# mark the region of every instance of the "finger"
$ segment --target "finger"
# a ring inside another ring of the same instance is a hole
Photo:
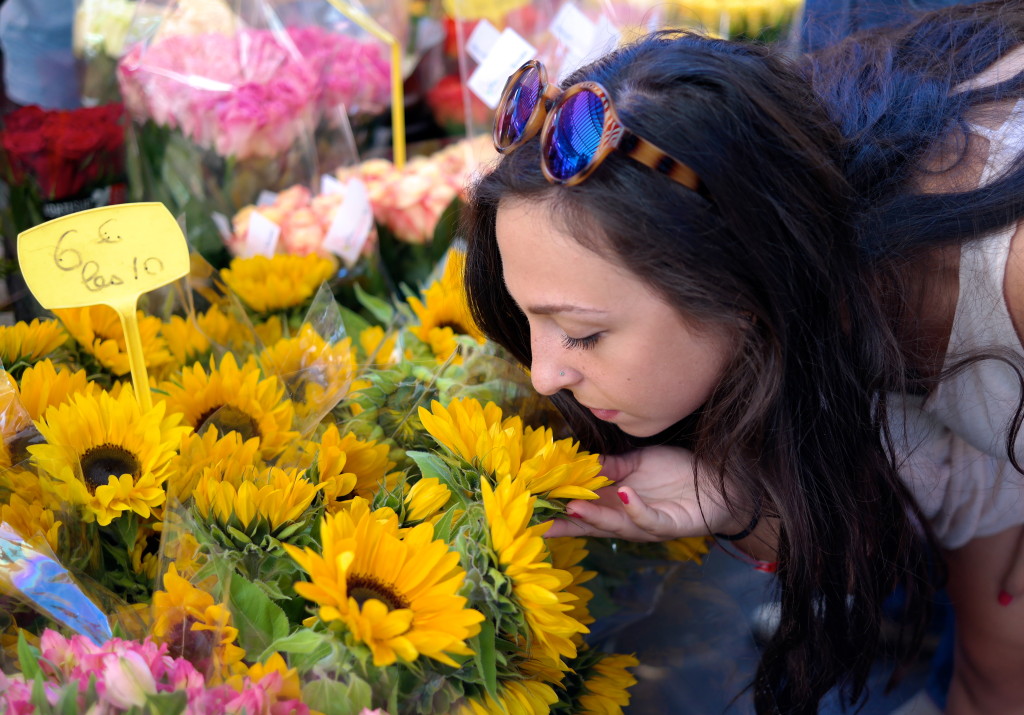
[[[1002,590],[1011,596],[1018,597],[1024,594],[1024,529],[1020,529],[1009,567],[1003,579]]]
[[[682,523],[667,512],[648,506],[631,487],[619,486],[616,492],[618,498],[621,502],[624,515],[639,529],[657,539],[670,539],[684,536],[703,535],[708,531],[703,526],[695,527],[689,523]]]
[[[552,519],[548,531],[544,533],[544,538],[571,537],[586,537],[617,538],[617,535],[605,531],[592,526],[582,519],[570,517]]]
[[[567,514],[572,521],[584,523],[588,534],[618,538],[636,541],[647,541],[658,540],[655,536],[638,527],[624,510],[622,502],[613,493],[612,498],[603,505],[599,502],[575,500],[567,504]]]

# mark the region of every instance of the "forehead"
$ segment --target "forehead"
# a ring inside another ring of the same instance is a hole
[[[595,236],[594,247],[585,245],[568,233],[563,221],[553,211],[550,202],[502,202],[497,214],[496,229],[498,247],[501,255],[505,282],[513,297],[520,301],[525,297],[542,297],[549,303],[586,301],[590,305],[606,305],[636,293],[655,297],[647,284],[621,264],[610,251],[598,252],[602,239]]]

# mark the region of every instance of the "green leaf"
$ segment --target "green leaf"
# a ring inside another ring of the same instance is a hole
[[[78,688],[73,686],[65,686],[62,690],[55,709],[61,715],[78,715],[79,711],[78,704]]]
[[[51,715],[54,708],[50,705],[46,695],[45,685],[45,681],[42,674],[34,679],[30,700],[35,709],[36,715]]]
[[[35,647],[29,644],[24,635],[24,632],[19,630],[17,648],[19,666],[26,680],[31,680],[43,675],[39,661],[40,653]]]
[[[485,687],[489,695],[497,702],[501,702],[497,690],[497,677],[495,643],[495,633],[493,623],[488,620],[481,622],[481,629],[476,639],[475,660],[484,682]]]
[[[418,451],[407,451],[407,456],[413,460],[420,469],[421,473],[424,478],[437,478],[447,485],[450,485],[451,477],[451,470],[444,460],[437,455],[430,453]]]
[[[263,662],[275,652],[294,654],[308,654],[313,652],[319,647],[325,644],[327,639],[324,635],[306,628],[302,628],[291,634],[276,639],[263,651],[258,660]]]
[[[350,675],[353,680],[349,684],[327,679],[314,680],[305,684],[302,689],[303,702],[311,709],[321,712],[325,715],[356,715],[363,710],[371,707],[371,691],[370,686],[360,679]]]
[[[233,615],[235,625],[239,632],[238,641],[240,646],[250,653],[262,653],[274,641],[287,635],[289,630],[289,621],[283,610],[276,604],[255,584],[236,574],[231,578],[229,607]]]
[[[339,308],[346,335],[352,337],[353,341],[357,341],[360,333],[372,325],[361,315],[347,307],[339,304]]]
[[[453,522],[456,516],[457,508],[453,506],[446,511],[443,517],[436,522],[434,528],[434,538],[450,543],[451,539],[451,530]]]
[[[367,293],[358,283],[354,283],[354,288],[357,299],[362,306],[376,319],[383,325],[387,325],[391,323],[394,314],[394,310],[389,302]]]
[[[188,704],[188,695],[186,691],[182,690],[172,692],[152,694],[147,695],[146,704],[146,712],[150,715],[178,715],[183,712]]]

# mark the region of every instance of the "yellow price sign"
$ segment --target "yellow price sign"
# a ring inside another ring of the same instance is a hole
[[[119,315],[125,335],[134,387],[142,408],[147,411],[152,404],[137,318],[138,296],[186,276],[190,268],[189,250],[183,234],[175,219],[163,204],[154,202],[106,206],[63,216],[19,233],[17,243],[18,261],[27,286],[42,306],[48,309],[73,308],[104,304],[113,308]]]

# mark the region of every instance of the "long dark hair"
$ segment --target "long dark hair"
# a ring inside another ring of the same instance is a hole
[[[894,36],[846,47],[865,62],[861,74],[880,53],[894,53],[892,112],[875,124],[846,121],[848,112],[870,117],[874,98],[856,93],[853,80],[829,74],[853,69],[836,54],[813,61],[792,60],[774,49],[676,33],[653,34],[567,77],[564,87],[587,78],[607,87],[625,124],[693,168],[702,180],[699,191],[690,191],[616,154],[579,187],[552,187],[540,173],[538,141],[532,141],[508,155],[474,187],[464,226],[469,247],[465,279],[474,316],[485,332],[528,366],[531,360],[528,323],[504,287],[494,224],[502,200],[543,201],[562,230],[632,270],[690,320],[734,333],[738,347],[724,378],[705,405],[681,424],[657,437],[639,441],[592,417],[566,391],[553,398],[586,449],[612,453],[655,441],[688,446],[719,480],[707,486],[722,492],[726,474],[736,504],[764,503],[779,516],[778,576],[782,623],[765,648],[753,686],[758,712],[814,712],[823,694],[839,683],[848,703],[860,701],[871,665],[881,653],[882,601],[902,584],[909,611],[922,614],[930,592],[927,525],[901,481],[888,437],[885,394],[908,390],[911,370],[892,326],[892,291],[901,256],[928,243],[927,212],[935,197],[909,197],[907,163],[927,149],[927,132],[886,154],[888,134],[913,133],[891,114],[917,92],[938,91],[914,78],[924,64],[917,54],[949,52],[964,45],[997,45],[1014,32],[992,16],[945,14],[943,22],[961,24],[942,35],[935,20],[914,27],[919,39],[900,45]],[[960,230],[940,231],[937,240],[959,240],[1018,217],[1021,209],[996,215],[979,191],[953,196],[939,216]],[[958,73],[973,77],[1002,53],[959,50],[957,56],[974,64]],[[959,124],[968,100],[959,100],[930,137]],[[918,222],[913,232],[889,229],[887,223],[909,208]],[[905,642],[910,649],[920,641],[924,620],[915,622]],[[932,97],[932,109],[952,106]],[[999,184],[1005,200],[1013,182]],[[1015,186],[1024,197],[1024,177]]]

